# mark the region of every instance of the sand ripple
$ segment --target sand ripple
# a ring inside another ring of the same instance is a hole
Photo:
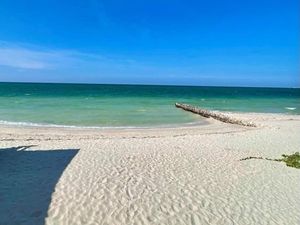
[[[59,137],[63,140],[41,141],[30,140],[25,143],[37,144],[47,149],[70,148],[80,149],[77,154],[66,168],[55,187],[46,220],[47,225],[83,224],[87,225],[104,224],[110,225],[133,224],[278,224],[299,224],[300,218],[300,188],[300,175],[299,170],[287,167],[282,163],[259,160],[240,161],[238,160],[250,155],[262,155],[266,157],[276,157],[283,153],[289,153],[300,149],[300,144],[296,134],[300,129],[299,121],[273,122],[258,129],[240,130],[240,132],[224,132],[180,131],[183,135],[170,131],[168,135],[162,132],[136,134],[134,139],[132,133],[126,134],[127,138],[118,138],[115,134],[107,138],[95,134],[81,139],[77,136]],[[147,136],[160,136],[156,138],[143,138]],[[11,143],[6,141],[6,146]]]

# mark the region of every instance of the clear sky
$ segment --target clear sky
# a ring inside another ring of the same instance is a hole
[[[54,0],[0,0],[0,81],[53,82],[115,83],[152,84],[244,86],[267,86],[300,87],[300,30],[300,0],[198,0],[192,1],[184,0]]]

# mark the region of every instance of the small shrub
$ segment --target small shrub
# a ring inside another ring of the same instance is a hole
[[[284,158],[280,160],[284,162],[285,162],[287,166],[296,168],[300,169],[300,156],[299,152],[297,152],[291,155],[287,155],[283,154],[282,156]]]

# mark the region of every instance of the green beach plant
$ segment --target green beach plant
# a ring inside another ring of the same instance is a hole
[[[283,154],[282,157],[284,158],[280,159],[274,159],[259,157],[254,157],[252,156],[241,159],[239,160],[241,161],[253,159],[261,159],[265,160],[281,162],[285,162],[288,167],[293,167],[299,169],[300,169],[300,156],[299,152],[295,152],[294,154],[289,155]]]
[[[295,153],[291,155],[287,155],[283,154],[282,156],[284,158],[280,160],[284,162],[285,162],[287,166],[296,168],[300,169],[300,156],[299,152],[295,152]]]

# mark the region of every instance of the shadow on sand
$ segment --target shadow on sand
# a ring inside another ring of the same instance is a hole
[[[51,201],[51,196],[54,191],[56,183],[57,183],[64,170],[77,153],[79,149],[38,150],[32,151],[26,149],[34,146],[19,146],[11,148],[0,149],[0,225],[19,224],[41,225],[45,223],[45,219],[49,205]]]

